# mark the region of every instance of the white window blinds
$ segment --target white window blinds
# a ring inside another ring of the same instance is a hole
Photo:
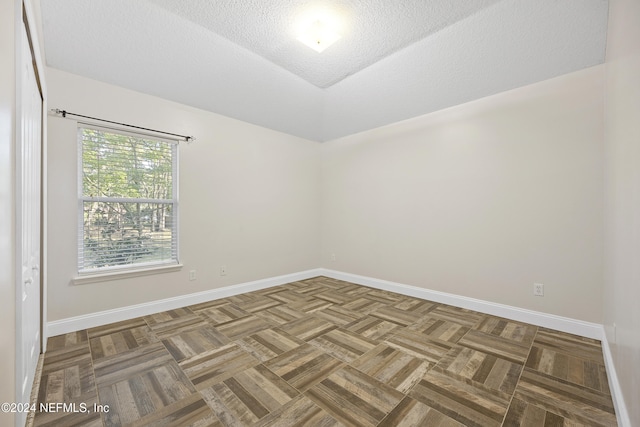
[[[169,141],[138,134],[118,131],[92,126],[82,125],[78,130],[79,152],[79,233],[78,264],[80,273],[89,273],[115,269],[144,267],[178,263],[177,145],[175,141]]]

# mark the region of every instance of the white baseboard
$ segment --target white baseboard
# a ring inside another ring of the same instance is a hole
[[[260,290],[292,282],[306,279],[322,275],[321,269],[313,269],[306,271],[268,278],[201,292],[188,294],[166,299],[139,304],[53,321],[47,323],[47,336],[49,337],[94,327],[173,309],[214,300],[253,291]]]
[[[619,381],[613,358],[605,331],[603,326],[602,340],[601,341],[609,385],[619,427],[632,427],[629,415]]]
[[[602,325],[496,303],[418,287],[324,268],[319,268],[301,272],[268,278],[201,292],[183,295],[175,297],[53,321],[47,323],[47,336],[53,336],[160,312],[267,288],[291,282],[319,276],[325,276],[362,285],[468,309],[578,335],[590,338],[602,340],[604,335]]]
[[[367,286],[378,289],[385,290],[432,301],[442,303],[531,324],[595,339],[601,340],[603,333],[602,325],[535,311],[520,308],[462,296],[379,279],[322,268],[320,273],[325,276]]]

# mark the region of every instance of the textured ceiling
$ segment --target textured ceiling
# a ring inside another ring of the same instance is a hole
[[[404,0],[400,1],[374,0],[363,1],[351,0],[316,2],[276,0],[217,1],[203,0],[182,1],[168,0],[149,0],[160,6],[248,49],[319,87],[326,88],[398,50],[403,48],[490,5],[499,0],[472,0],[462,1],[440,0]],[[320,16],[334,17],[341,39],[321,54],[310,49],[297,40],[298,32],[297,23],[316,13]]]
[[[317,141],[327,140],[409,118],[604,62],[608,2],[604,0],[400,0],[392,2],[381,0],[336,0],[332,1],[274,0],[216,1],[204,0],[41,0],[45,55],[48,66],[147,93]],[[296,41],[296,22],[315,11],[332,14],[340,27],[341,39],[320,54]]]

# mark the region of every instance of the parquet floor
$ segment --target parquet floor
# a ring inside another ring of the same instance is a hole
[[[616,426],[600,342],[509,320],[324,277],[320,277],[50,338],[44,362],[38,402],[70,404],[66,409],[35,413],[35,426],[483,426]],[[110,410],[94,412],[94,403]]]

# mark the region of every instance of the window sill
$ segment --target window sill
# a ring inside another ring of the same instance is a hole
[[[170,265],[150,267],[132,270],[117,271],[102,273],[82,275],[76,277],[71,280],[72,284],[76,285],[80,285],[108,281],[126,279],[136,277],[158,274],[180,271],[184,265],[181,264],[174,264]]]

